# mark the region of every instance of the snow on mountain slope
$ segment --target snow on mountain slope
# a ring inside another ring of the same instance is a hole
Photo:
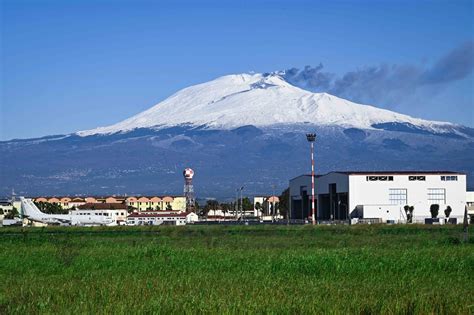
[[[276,74],[265,75],[261,74],[240,74],[220,77],[212,81],[183,89],[149,109],[114,125],[78,132],[81,137],[96,134],[107,134],[132,130],[136,128],[161,128],[183,124],[199,126],[206,125],[210,128],[228,129],[246,125],[253,125],[262,127],[280,124],[295,124],[308,123],[323,126],[333,125],[366,129],[372,129],[372,124],[389,123],[408,123],[426,129],[435,131],[439,128],[455,126],[449,123],[429,121],[415,118],[405,115],[367,105],[357,104],[326,93],[314,93],[301,89],[290,84]]]

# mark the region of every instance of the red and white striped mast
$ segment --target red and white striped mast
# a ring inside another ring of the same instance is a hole
[[[311,197],[312,201],[311,206],[312,211],[311,212],[312,225],[316,225],[316,221],[315,200],[315,181],[314,183],[315,176],[314,171],[315,167],[314,162],[314,143],[316,139],[316,134],[312,133],[307,133],[309,134],[306,134],[307,139],[310,143],[311,151],[311,186],[312,184],[311,191]]]

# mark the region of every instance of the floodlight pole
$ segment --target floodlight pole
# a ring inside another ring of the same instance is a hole
[[[238,195],[239,189],[236,189],[236,195],[234,208],[235,214],[235,219],[237,222],[238,218],[239,206],[238,199]]]
[[[244,188],[244,186],[240,187],[240,205],[241,221],[242,221],[245,216],[245,214],[243,212],[243,194],[242,192]]]
[[[272,202],[272,222],[276,221],[275,220],[275,185],[272,185],[273,190],[272,193],[273,191]]]
[[[311,213],[312,225],[315,225],[316,223],[315,201],[315,190],[314,175],[315,177],[314,170],[314,143],[316,139],[316,134],[312,133],[305,134],[309,143],[310,141],[311,155],[311,181],[312,185],[311,190],[312,205],[311,206],[312,210]]]

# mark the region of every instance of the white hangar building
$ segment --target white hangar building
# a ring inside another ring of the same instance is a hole
[[[424,218],[431,218],[430,208],[431,204],[439,204],[439,211],[438,218],[445,218],[444,210],[449,206],[453,209],[449,217],[457,219],[457,223],[462,223],[466,202],[466,175],[462,173],[442,171],[425,171],[371,172],[345,171],[343,172],[333,172],[323,175],[315,175],[315,201],[318,220],[346,220],[347,218],[372,219],[383,222],[406,222],[406,214],[404,209],[406,205],[414,207],[413,216],[413,222],[424,222]],[[308,219],[311,215],[311,175],[302,175],[290,180],[290,209],[291,219]]]

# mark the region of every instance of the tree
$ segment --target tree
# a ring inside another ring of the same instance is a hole
[[[263,215],[267,215],[269,212],[269,204],[268,200],[264,200],[263,204],[262,205],[262,213]]]
[[[15,219],[13,218],[18,217],[19,213],[15,207],[13,207],[11,211],[4,216],[4,219]]]
[[[447,207],[444,211],[446,218],[449,219],[449,217],[452,211],[452,208],[449,206],[447,206]]]
[[[257,214],[259,215],[261,214],[262,206],[260,203],[261,202],[256,202],[255,205],[255,209],[257,210]]]
[[[272,202],[268,203],[270,204],[270,213],[272,217],[272,221],[275,220],[276,214],[277,214],[278,204],[277,202]]]
[[[232,205],[228,203],[221,203],[220,206],[224,214],[224,217],[226,217],[226,214],[232,209]]]
[[[207,215],[208,214],[210,210],[214,210],[214,214],[215,214],[215,210],[217,210],[219,206],[219,205],[218,201],[214,200],[207,200],[206,203],[207,204],[203,207],[202,212],[203,215]]]
[[[244,211],[248,211],[253,210],[253,205],[249,198],[248,197],[244,197],[246,198],[243,198],[242,203],[242,207]]]
[[[223,211],[223,212],[227,212],[231,210],[232,210],[232,204],[230,203],[222,203],[221,202],[220,207]]]
[[[286,188],[281,194],[279,197],[279,210],[281,215],[285,218],[289,217],[288,216],[289,211],[288,207],[289,203],[289,188]]]
[[[130,215],[133,211],[134,213],[135,208],[132,206],[127,206],[127,211]]]
[[[405,205],[404,208],[406,214],[407,222],[409,222],[409,208],[411,208],[407,205]]]
[[[67,209],[63,209],[61,205],[57,203],[40,202],[36,203],[35,201],[36,206],[43,212],[49,214],[67,214],[68,212],[68,210]]]
[[[412,206],[405,205],[404,208],[404,209],[406,213],[407,223],[412,223],[414,207]]]
[[[437,218],[437,217],[439,213],[439,204],[432,204],[430,207],[430,211],[433,219]]]
[[[168,211],[172,211],[172,207],[170,203],[168,204],[167,205],[166,210]]]

